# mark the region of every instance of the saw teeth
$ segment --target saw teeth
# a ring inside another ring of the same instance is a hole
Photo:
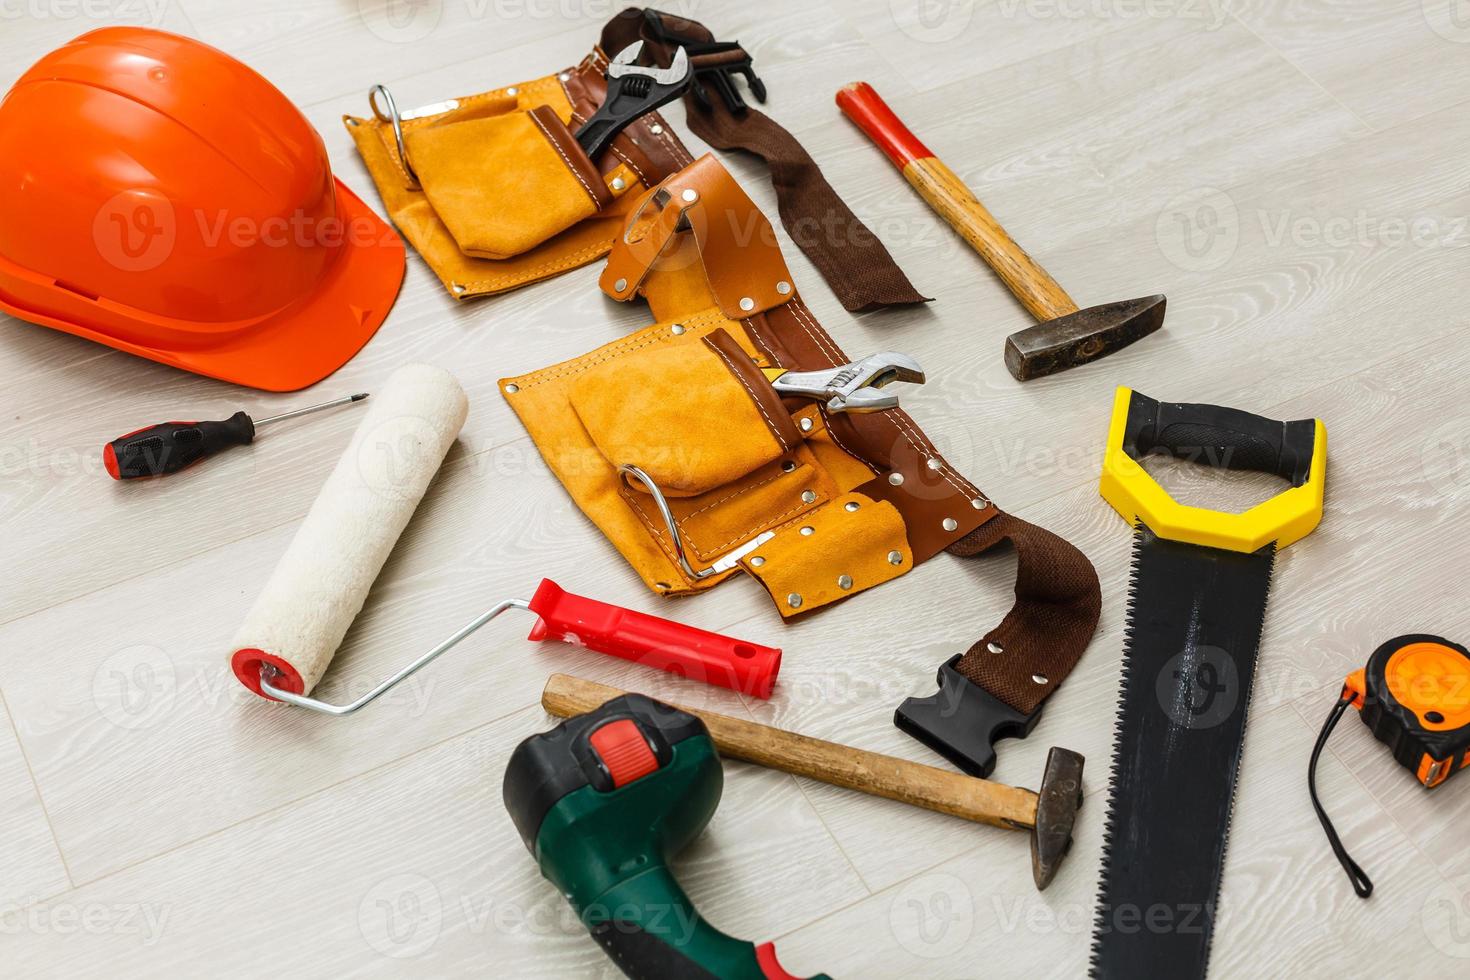
[[[1125,606],[1125,618],[1116,711],[1113,729],[1113,750],[1110,762],[1103,844],[1102,872],[1099,881],[1088,976],[1100,976],[1102,930],[1108,915],[1105,890],[1111,878],[1113,849],[1116,832],[1117,808],[1122,745],[1121,739],[1126,711],[1124,694],[1131,674],[1132,649],[1137,601],[1136,571],[1143,544],[1141,525],[1136,525],[1134,530],[1130,561],[1130,569]]]
[[[1205,970],[1218,917],[1219,898],[1256,663],[1275,553],[1273,545],[1251,556],[1203,548],[1198,558],[1187,549],[1201,547],[1164,541],[1139,524],[1135,529],[1128,586],[1100,875],[1089,963],[1089,976],[1118,980],[1149,965],[1157,976],[1181,972],[1187,955],[1189,975]],[[1239,705],[1228,705],[1224,718],[1195,727],[1168,714],[1151,717],[1154,680],[1144,668],[1162,671],[1197,635],[1199,647],[1213,645],[1227,655],[1239,674]],[[1178,902],[1204,916],[1204,933],[1195,945],[1129,945],[1116,910],[1156,900]],[[1140,857],[1133,824],[1158,820],[1182,799],[1179,793],[1201,793],[1199,816],[1222,821],[1217,832],[1196,851],[1181,825],[1160,827],[1147,834],[1149,845],[1161,848]],[[1189,766],[1195,752],[1221,752],[1234,761],[1224,783],[1194,779],[1178,768],[1182,781],[1171,795],[1167,779],[1151,802],[1140,799],[1138,781],[1163,778],[1151,763],[1153,749],[1162,749],[1162,766]],[[1200,888],[1177,887],[1163,875],[1163,867],[1199,877]],[[1144,615],[1138,595],[1146,588],[1149,601],[1163,604]],[[1259,619],[1249,616],[1259,602]]]

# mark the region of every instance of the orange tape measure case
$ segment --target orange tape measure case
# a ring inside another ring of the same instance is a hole
[[[1348,675],[1340,696],[1319,733],[1308,767],[1308,785],[1311,802],[1332,848],[1360,898],[1369,898],[1374,885],[1344,847],[1318,796],[1316,786],[1316,766],[1332,731],[1348,707],[1358,708],[1363,721],[1378,740],[1388,745],[1395,759],[1414,774],[1425,788],[1434,788],[1470,763],[1470,649],[1441,637],[1427,634],[1410,634],[1385,642],[1373,653],[1365,667]]]
[[[1431,789],[1470,763],[1470,652],[1463,646],[1437,636],[1416,633],[1391,640],[1376,649],[1364,669],[1351,674],[1344,684],[1343,697],[1350,698],[1375,737],[1389,746],[1396,760],[1414,773],[1423,785]]]

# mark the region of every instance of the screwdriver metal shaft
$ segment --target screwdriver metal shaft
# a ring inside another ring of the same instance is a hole
[[[277,422],[310,414],[341,405],[352,403],[363,400],[369,397],[369,393],[359,393],[309,407],[291,411],[259,420],[253,423],[257,430],[263,426]]]

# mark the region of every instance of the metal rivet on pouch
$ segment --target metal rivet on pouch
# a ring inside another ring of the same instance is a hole
[[[563,72],[558,75],[559,80],[562,82],[566,82],[570,80],[571,76],[570,72]]]
[[[753,298],[749,297],[743,297],[739,302],[740,309],[743,311],[748,312],[754,309],[756,304]]]
[[[681,193],[681,197],[684,202],[692,203],[698,200],[698,192],[691,188],[685,190]]]
[[[926,466],[931,470],[936,471],[940,469],[942,465],[938,458],[934,457],[929,457],[926,462]]]
[[[618,191],[624,190],[626,186],[626,181],[621,177],[617,177],[613,179],[611,186],[613,190]]]
[[[505,386],[505,390],[507,394],[512,394],[517,393],[519,389],[518,385],[512,383]]]
[[[801,528],[799,533],[803,536],[810,536],[814,534],[814,528],[810,526],[805,526]]]
[[[952,518],[945,518],[942,523],[944,530],[954,532],[957,529],[958,525],[957,521]]]
[[[1000,643],[996,641],[989,641],[986,647],[988,651],[993,654],[1000,654],[1004,652],[1004,646]]]
[[[782,467],[783,472],[787,473],[794,472],[798,465],[793,460],[787,460],[783,462]]]
[[[660,590],[665,591],[671,590],[672,586],[668,583],[664,582],[656,582],[655,587]]]
[[[356,127],[361,123],[358,119],[351,117],[347,117],[346,124],[351,127]]]
[[[811,418],[802,418],[798,424],[802,432],[811,432],[814,424]]]
[[[788,605],[792,608],[799,608],[803,602],[803,598],[800,594],[792,593],[787,596]]]
[[[1044,675],[1040,674],[1033,674],[1032,677],[1033,682],[1039,685],[1046,685],[1050,680]]]
[[[852,587],[853,581],[851,577],[845,574],[838,577],[837,583],[841,589],[846,590],[850,589]]]
[[[891,473],[888,479],[891,485],[896,486],[902,485],[904,481],[904,476],[900,473]]]
[[[775,287],[778,294],[785,295],[789,294],[792,290],[792,285],[788,282],[783,280],[778,282]]]
[[[760,556],[755,556],[750,559],[750,565],[753,567],[760,567],[764,565],[766,560]]]
[[[900,551],[895,550],[889,552],[887,558],[889,563],[896,566],[902,564],[903,557]]]
[[[662,126],[658,124],[653,124],[650,128],[650,132],[654,135],[662,135],[663,131],[664,131]]]
[[[505,94],[509,96],[517,96],[519,92],[518,87],[510,87],[505,90]]]
[[[620,293],[626,290],[627,286],[627,280],[624,278],[620,278],[614,282],[614,290]]]
[[[814,491],[810,490],[806,490],[801,493],[801,498],[804,503],[813,503],[816,499],[816,495]]]
[[[679,323],[673,323],[670,328],[671,332],[675,335],[681,335],[685,333],[686,329],[684,325]]]
[[[982,497],[978,497],[971,500],[971,504],[974,509],[981,510],[988,506],[988,501]]]
[[[468,287],[458,283],[452,283],[451,288],[456,295],[461,295],[465,293]]]
[[[850,501],[844,505],[844,509],[848,512],[854,512],[858,510],[860,506],[856,501]]]

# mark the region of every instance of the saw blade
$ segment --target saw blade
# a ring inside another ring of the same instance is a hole
[[[1136,532],[1100,890],[1094,932],[1091,975],[1110,980],[1134,980],[1141,977],[1205,977],[1251,687],[1275,555],[1274,544],[1250,555],[1162,539],[1140,524]]]

